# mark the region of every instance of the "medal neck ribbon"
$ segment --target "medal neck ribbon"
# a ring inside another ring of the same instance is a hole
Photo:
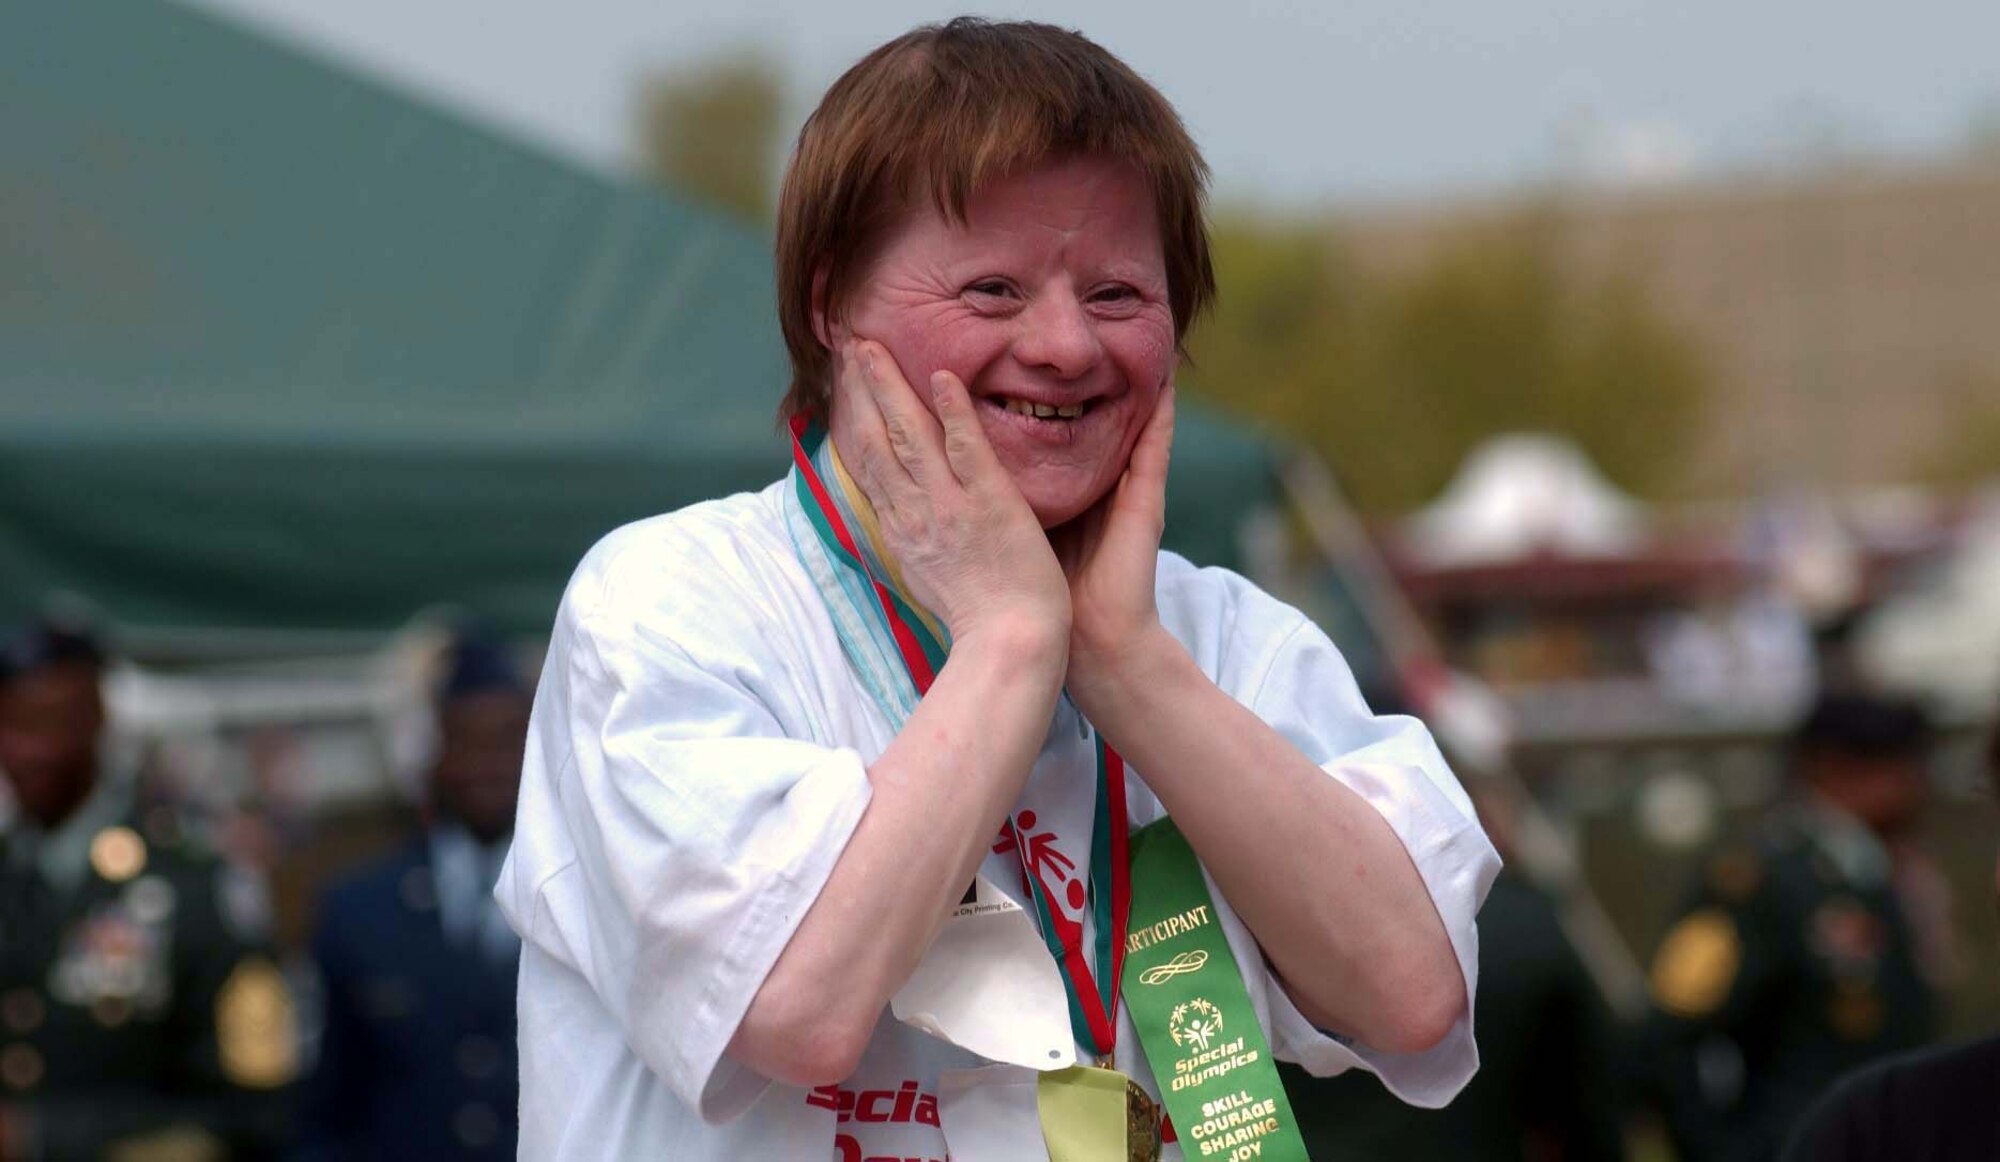
[[[1002,841],[1016,853],[1024,885],[1032,898],[1044,943],[1063,973],[1074,1037],[1101,1059],[1110,1059],[1116,1045],[1116,1020],[1130,906],[1124,765],[1117,752],[1096,735],[1096,789],[1087,895],[1093,921],[1096,974],[1083,953],[1083,928],[1056,904],[1027,840],[1009,819],[1002,828]],[[791,420],[796,497],[826,550],[840,566],[856,573],[874,599],[870,612],[888,629],[919,699],[926,693],[948,657],[949,635],[910,595],[880,537],[871,505],[849,478],[823,427],[799,415]]]

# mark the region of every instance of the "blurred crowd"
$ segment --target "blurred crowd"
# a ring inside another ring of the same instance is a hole
[[[491,897],[511,834],[531,692],[503,645],[471,631],[452,642],[428,694],[434,733],[414,818],[376,854],[329,874],[315,896],[305,939],[281,940],[271,900],[272,874],[310,840],[311,825],[278,796],[222,809],[158,776],[107,728],[105,646],[84,628],[37,621],[0,640],[0,757],[9,803],[0,879],[0,1158],[159,1162],[283,1158],[299,1160],[509,1158],[515,1154],[514,984],[519,944]]]
[[[273,878],[321,840],[314,817],[276,781],[226,809],[157,771],[108,722],[105,679],[115,660],[89,628],[43,619],[0,637],[0,758],[7,818],[0,846],[0,1156],[10,1159],[431,1159],[511,1157],[515,1152],[514,988],[519,943],[492,901],[512,826],[532,685],[505,644],[469,625],[452,635],[423,685],[429,735],[411,809],[373,843],[323,869],[289,924],[272,901]],[[1935,1041],[1952,944],[1935,868],[1916,825],[1931,786],[1927,762],[1938,734],[1920,704],[1873,689],[1830,667],[1785,743],[1789,786],[1749,831],[1715,846],[1650,960],[1648,1009],[1640,1020],[1618,1018],[1572,941],[1554,897],[1519,869],[1504,872],[1482,911],[1476,1026],[1483,1068],[1470,1087],[1442,1112],[1405,1106],[1370,1076],[1286,1077],[1315,1159],[1679,1159],[1742,1161],[1851,1156],[1872,1130],[1908,1142],[1880,1082],[1841,1080]],[[1503,854],[1517,846],[1514,802],[1477,778],[1469,785]],[[1993,1071],[1992,1052],[1965,1051],[1973,1068]],[[1922,1093],[1957,1092],[1926,1073]],[[1923,1123],[1947,1133],[1949,1111]],[[2000,782],[2000,747],[1986,761]]]

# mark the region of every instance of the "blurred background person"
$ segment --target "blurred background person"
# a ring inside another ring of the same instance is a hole
[[[438,751],[427,781],[429,825],[399,851],[356,872],[326,893],[313,946],[325,1009],[317,1065],[305,1089],[299,1158],[316,1162],[513,1158],[516,1150],[517,1077],[514,997],[519,945],[491,895],[511,837],[530,703],[526,686],[499,643],[466,631],[453,646],[436,701]]]
[[[1884,1054],[1913,1047],[1932,1035],[1936,1007],[1932,987],[1920,969],[1916,935],[1896,891],[1895,848],[1906,840],[1925,802],[1930,725],[1915,702],[1837,691],[1819,697],[1797,732],[1794,761],[1797,794],[1774,810],[1754,842],[1713,855],[1689,908],[1668,932],[1651,967],[1653,1018],[1648,1034],[1648,1061],[1671,1134],[1684,1158],[1739,1162],[1774,1158],[1796,1121],[1837,1076]]]
[[[1964,1045],[1920,1052],[1863,1069],[1843,1080],[1802,1123],[1785,1156],[1788,1162],[1972,1162],[2000,1158],[2000,1110],[1993,1101],[2000,1092],[2000,1036],[1989,1036]],[[1992,732],[1985,755],[1987,774],[1996,797],[2000,800],[2000,730]],[[2000,863],[1996,863],[1996,887],[2000,887]]]
[[[282,1132],[284,1088],[293,1078],[297,1046],[290,995],[258,932],[245,931],[221,904],[226,889],[218,860],[143,832],[131,813],[132,772],[110,758],[102,684],[106,657],[98,642],[81,630],[37,622],[0,639],[0,762],[18,809],[0,860],[0,1156],[10,1159],[216,1159],[270,1157]]]
[[[1315,1162],[1397,1162],[1408,1159],[1445,1159],[1460,1162],[1618,1162],[1624,1155],[1611,1014],[1560,923],[1558,910],[1551,898],[1513,865],[1514,809],[1494,786],[1469,778],[1467,785],[1488,835],[1507,862],[1479,912],[1479,993],[1475,1001],[1475,1029],[1481,1060],[1479,1073],[1446,1108],[1423,1110],[1394,1099],[1374,1078],[1354,1072],[1319,1080],[1289,1065],[1280,1073]],[[1381,713],[1387,699],[1369,699]]]

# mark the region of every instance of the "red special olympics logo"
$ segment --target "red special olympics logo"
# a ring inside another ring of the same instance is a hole
[[[1081,912],[1087,899],[1085,885],[1074,876],[1075,862],[1056,847],[1057,835],[1053,830],[1036,831],[1037,815],[1033,810],[1022,810],[1013,827],[1004,829],[991,850],[998,855],[1017,851],[1016,836],[1023,836],[1026,849],[1025,862],[1046,893],[1052,898],[1064,901],[1071,912]]]

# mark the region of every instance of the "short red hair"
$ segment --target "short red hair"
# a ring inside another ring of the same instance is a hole
[[[950,220],[963,222],[968,198],[988,181],[1055,159],[1084,155],[1130,163],[1140,171],[1155,196],[1177,345],[1216,293],[1204,209],[1208,169],[1176,111],[1159,92],[1116,57],[1080,34],[1041,23],[989,21],[965,17],[912,30],[874,50],[835,81],[802,129],[779,196],[776,246],[778,311],[792,366],[792,381],[780,414],[826,415],[832,360],[815,327],[816,306],[837,321],[874,245],[920,196],[928,195]]]

